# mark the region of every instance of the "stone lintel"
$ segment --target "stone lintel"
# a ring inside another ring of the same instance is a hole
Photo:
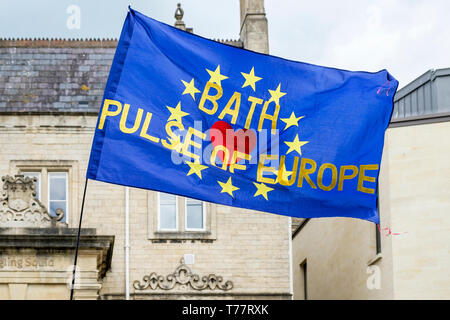
[[[5,252],[10,250],[23,249],[33,249],[42,253],[59,251],[63,251],[72,256],[76,247],[77,235],[78,229],[74,228],[0,228],[0,252]],[[92,250],[99,252],[98,268],[99,278],[103,278],[111,266],[114,241],[114,236],[108,236],[96,235],[96,230],[91,228],[82,229],[80,239],[79,252]]]

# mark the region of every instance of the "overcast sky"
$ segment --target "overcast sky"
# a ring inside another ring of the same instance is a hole
[[[442,0],[266,0],[265,5],[269,26],[269,41],[271,54],[294,60],[352,70],[378,71],[385,68],[400,81],[400,88],[428,70],[450,67],[450,0]],[[118,38],[129,3],[135,9],[149,16],[166,23],[173,24],[176,3],[180,1],[185,12],[184,20],[188,27],[193,27],[195,33],[210,38],[235,39],[239,38],[239,0],[69,0],[0,0],[0,37],[13,37]],[[70,14],[66,12],[71,5],[77,5],[80,9],[80,29],[69,29],[66,24]]]

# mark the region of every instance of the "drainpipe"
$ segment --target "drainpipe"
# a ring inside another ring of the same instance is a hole
[[[126,300],[130,300],[130,287],[129,266],[129,253],[130,249],[129,240],[129,193],[129,187],[125,187],[125,247],[124,245],[125,251],[125,298]]]
[[[288,227],[289,227],[288,231],[289,243],[289,270],[290,286],[291,300],[295,299],[294,298],[293,289],[293,261],[292,242],[292,217],[289,217]]]

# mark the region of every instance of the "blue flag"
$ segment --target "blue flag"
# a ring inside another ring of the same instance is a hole
[[[200,37],[159,22],[130,9],[122,31],[108,79],[93,141],[87,174],[87,178],[122,185],[165,192],[216,203],[295,217],[353,217],[380,223],[377,208],[377,185],[385,133],[393,110],[393,97],[399,83],[385,70],[374,73],[348,71],[291,61],[230,46]]]

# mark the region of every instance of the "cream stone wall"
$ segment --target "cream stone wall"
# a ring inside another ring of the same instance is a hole
[[[441,123],[429,124],[389,129],[389,139],[390,151],[389,161],[391,170],[389,174],[390,184],[390,202],[392,230],[399,233],[408,232],[399,236],[394,236],[392,242],[393,251],[394,297],[398,299],[450,299],[450,121]]]
[[[392,299],[392,273],[390,268],[391,262],[388,256],[369,265],[379,267],[381,276],[380,289],[374,289],[370,290],[367,286],[367,280],[372,274],[368,273],[369,261],[375,258],[376,254],[375,243],[375,228],[373,224],[362,220],[353,220],[346,218],[331,218],[311,220],[293,240],[293,265],[294,299],[303,299],[303,286],[300,265],[306,258],[307,264],[307,291],[308,299]],[[384,238],[385,248],[389,245]]]
[[[73,250],[66,251],[52,249],[39,252],[34,249],[10,249],[0,253],[0,257],[3,261],[0,267],[0,300],[67,300],[70,296],[71,273],[73,262]],[[74,299],[93,300],[97,299],[99,290],[101,286],[97,281],[98,277],[97,266],[97,257],[96,253],[88,250],[80,250],[78,258],[78,274],[74,294]]]
[[[290,298],[289,248],[290,228],[289,218],[276,215],[216,205],[216,239],[211,241],[189,240],[168,240],[164,242],[156,242],[149,239],[148,219],[152,219],[155,203],[151,201],[151,191],[130,188],[130,276],[131,284],[152,272],[165,276],[174,272],[184,254],[195,254],[195,263],[190,267],[194,273],[201,275],[215,274],[233,282],[234,288],[226,293],[231,297],[242,295],[249,298],[265,296],[272,298]],[[0,175],[13,175],[17,173],[17,168],[27,163],[38,165],[70,166],[71,170],[69,180],[69,227],[77,227],[85,175],[97,116],[70,115],[21,115],[0,115]],[[124,230],[125,220],[125,187],[94,181],[89,181],[82,227],[97,228],[97,235],[115,235],[111,269],[104,279],[101,295],[110,298],[123,298],[125,291]],[[187,289],[180,295],[192,292]],[[0,286],[0,292],[6,290]],[[131,287],[132,294],[136,291]]]
[[[381,257],[376,255],[375,229],[373,224],[365,221],[340,218],[310,220],[302,230],[293,238],[293,264],[294,298],[302,298],[303,289],[299,265],[306,257],[308,264],[308,298],[313,299],[450,299],[450,260],[449,256],[450,232],[450,141],[450,122],[392,128],[387,131],[380,176],[381,248]],[[380,278],[380,289],[370,288],[367,283],[373,276],[373,265],[378,267]],[[383,229],[388,227],[394,235]]]

